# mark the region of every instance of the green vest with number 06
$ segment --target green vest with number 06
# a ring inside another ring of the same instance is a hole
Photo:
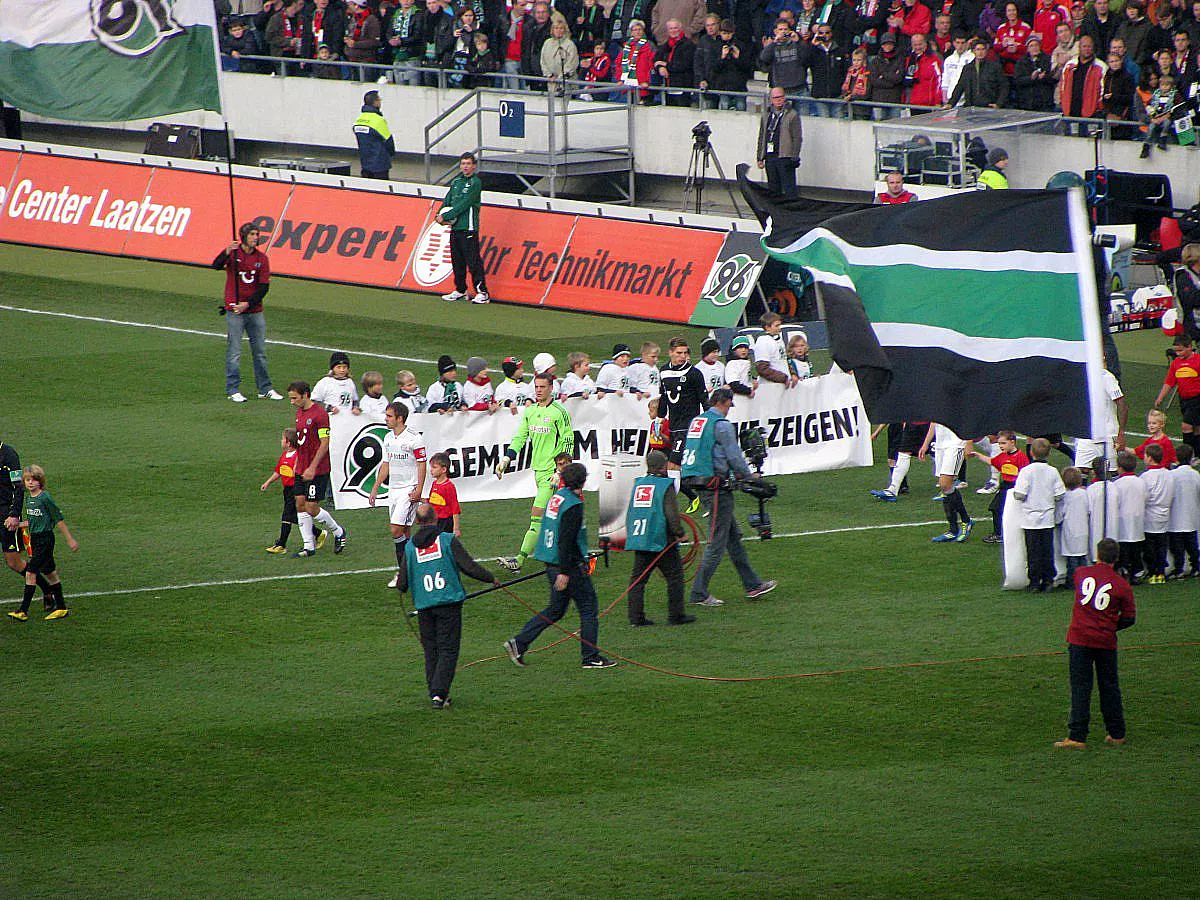
[[[710,408],[693,419],[688,428],[681,464],[681,477],[710,477],[714,475],[713,462],[713,451],[716,440],[715,434],[717,423],[724,417]]]
[[[668,538],[666,517],[663,506],[665,496],[674,483],[671,478],[646,474],[635,481],[626,517],[626,537],[625,546],[627,550],[658,552],[666,547]]]
[[[562,488],[551,497],[544,513],[535,549],[532,557],[551,565],[560,566],[559,556],[560,544],[559,528],[563,513],[582,502],[574,492],[566,488]],[[586,519],[581,525],[578,535],[578,545],[581,556],[586,557],[588,550],[586,524]]]
[[[405,549],[408,578],[415,608],[419,610],[437,606],[463,602],[466,594],[451,549],[453,534],[441,533],[427,547],[417,548],[412,540],[408,541]]]

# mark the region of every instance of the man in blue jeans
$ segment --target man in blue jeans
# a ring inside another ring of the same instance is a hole
[[[226,270],[224,300],[220,312],[227,320],[227,348],[225,369],[226,395],[234,403],[245,403],[247,398],[240,391],[240,372],[241,344],[243,333],[249,339],[259,399],[282,400],[283,396],[274,390],[267,370],[265,346],[265,327],[262,302],[269,288],[270,271],[266,255],[258,249],[260,230],[252,223],[245,223],[239,230],[239,241],[231,244],[215,258],[211,268]]]
[[[718,388],[710,394],[708,410],[693,419],[688,427],[680,475],[702,492],[710,493],[705,505],[710,508],[710,531],[704,553],[691,589],[690,603],[710,607],[722,606],[724,602],[709,594],[709,583],[727,550],[744,585],[746,599],[755,600],[774,590],[778,583],[760,579],[751,566],[742,542],[742,534],[734,514],[734,497],[729,485],[730,473],[739,479],[758,478],[750,469],[739,446],[735,427],[726,417],[733,404],[733,392],[728,388]]]
[[[545,510],[533,557],[545,563],[549,586],[549,602],[546,608],[531,618],[514,638],[504,642],[505,651],[516,666],[525,667],[524,654],[528,648],[546,628],[560,620],[572,599],[579,611],[582,664],[583,669],[603,669],[617,664],[601,655],[598,648],[598,600],[589,572],[586,522],[583,513],[583,488],[587,478],[587,469],[581,463],[569,463],[560,474],[562,488],[551,497]]]

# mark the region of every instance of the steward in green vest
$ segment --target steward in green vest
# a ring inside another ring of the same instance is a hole
[[[387,180],[392,158],[395,152],[394,140],[386,121],[380,113],[382,102],[378,91],[371,90],[364,95],[362,109],[352,128],[359,148],[362,177]]]
[[[546,573],[549,580],[549,605],[530,619],[516,636],[504,643],[505,650],[516,666],[525,667],[524,655],[528,648],[546,628],[560,620],[573,599],[580,616],[580,644],[583,669],[611,668],[616,663],[600,654],[598,646],[598,600],[591,580],[582,489],[587,479],[587,469],[581,463],[570,463],[559,473],[563,487],[550,498],[543,517],[533,557],[546,563]]]
[[[695,618],[684,613],[684,573],[678,547],[684,533],[680,518],[674,481],[667,474],[668,457],[659,450],[651,450],[646,459],[648,474],[635,480],[626,515],[626,550],[634,551],[635,556],[628,594],[628,611],[630,624],[636,627],[654,625],[644,614],[645,581],[656,567],[667,581],[669,625],[690,624]]]
[[[456,536],[439,531],[436,509],[423,501],[417,508],[415,518],[417,530],[406,546],[397,577],[397,589],[402,592],[411,589],[414,606],[417,610],[421,642],[424,650],[428,691],[433,709],[444,709],[450,705],[449,693],[459,656],[462,608],[466,593],[461,580],[461,572],[480,581],[498,584],[494,576],[475,562]]]
[[[681,477],[709,479],[715,474],[713,464],[713,451],[716,441],[717,423],[726,418],[710,408],[693,419],[688,427],[681,464]]]

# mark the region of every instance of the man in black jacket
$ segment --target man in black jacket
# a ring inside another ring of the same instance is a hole
[[[539,0],[534,4],[532,12],[524,17],[521,31],[522,35],[521,58],[521,75],[542,77],[540,57],[542,46],[550,36],[550,6],[543,0]],[[546,86],[545,82],[527,82],[527,88],[544,91]]]
[[[440,531],[435,507],[423,501],[414,511],[417,529],[400,560],[396,585],[401,594],[412,588],[413,602],[417,612],[421,642],[424,650],[427,685],[432,707],[439,710],[450,706],[449,692],[458,660],[461,638],[462,605],[465,598],[460,572],[472,578],[498,586],[498,582],[490,572],[478,564],[456,536]]]
[[[956,106],[962,99],[967,106],[999,108],[1008,89],[1007,80],[999,63],[988,58],[989,44],[985,39],[978,38],[972,46],[974,61],[964,68],[947,105]]]
[[[833,28],[828,24],[816,24],[812,42],[807,49],[807,62],[811,80],[811,96],[815,100],[840,98],[842,87],[848,68],[847,56],[833,40]],[[836,108],[834,104],[815,102],[811,104],[813,115],[831,117],[836,116]]]
[[[679,89],[695,87],[695,67],[696,45],[686,36],[681,22],[675,18],[667,22],[667,40],[660,45],[654,57],[654,69],[661,78],[665,86],[666,105],[686,107],[692,105],[694,95]]]

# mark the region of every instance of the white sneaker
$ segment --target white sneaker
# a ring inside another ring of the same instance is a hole
[[[481,305],[490,303],[490,297],[486,291],[479,291],[471,300],[472,303]]]
[[[239,392],[235,392],[228,395],[228,399],[236,403],[243,403],[247,402],[247,398],[243,394]]]
[[[394,589],[397,587],[398,579],[398,572],[393,575],[387,586],[390,589]]]
[[[968,482],[960,480],[956,480],[954,483],[954,490],[963,490],[969,487]]]
[[[388,84],[389,80],[387,76],[383,75],[378,78],[376,84]]]
[[[283,395],[272,389],[267,392],[258,394],[258,398],[275,401],[284,400]]]
[[[468,297],[466,293],[455,290],[447,294],[442,295],[442,300],[449,302],[454,302]]]
[[[988,480],[981,488],[977,489],[976,493],[982,495],[987,495],[996,493],[999,488],[999,483],[994,480]]]

